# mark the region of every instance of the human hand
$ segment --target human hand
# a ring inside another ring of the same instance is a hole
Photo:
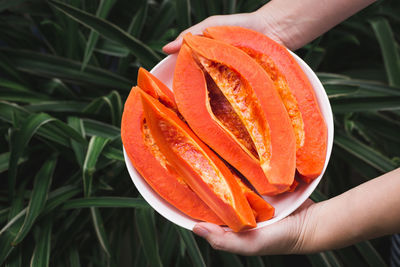
[[[230,25],[231,26],[239,26],[251,29],[265,34],[279,43],[284,44],[280,37],[275,28],[274,16],[266,16],[265,12],[256,11],[251,13],[245,13],[229,15],[222,15],[212,16],[191,27],[180,33],[178,37],[173,41],[169,43],[162,48],[165,53],[172,54],[178,52],[182,43],[183,37],[185,34],[189,32],[195,35],[201,35],[206,28],[214,26]]]
[[[280,254],[289,254],[309,252],[307,248],[307,243],[312,242],[315,225],[315,216],[318,205],[309,199],[293,213],[287,217],[277,222],[259,229],[238,233],[226,231],[221,227],[210,223],[200,223],[196,224],[193,230],[196,234],[206,239],[214,249],[226,251],[243,255],[257,255]]]

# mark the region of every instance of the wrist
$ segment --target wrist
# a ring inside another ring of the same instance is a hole
[[[279,1],[272,1],[252,13],[256,21],[259,25],[259,31],[272,39],[285,46],[291,50],[295,50],[303,45],[301,38],[301,34],[296,26],[295,19],[289,9],[281,7]]]

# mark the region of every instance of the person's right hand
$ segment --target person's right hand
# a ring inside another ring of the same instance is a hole
[[[216,26],[226,25],[235,26],[239,26],[251,29],[265,34],[279,43],[285,45],[275,30],[274,16],[267,16],[258,11],[251,13],[245,13],[229,15],[222,15],[212,16],[191,27],[180,33],[178,37],[173,41],[169,43],[162,48],[165,53],[172,54],[178,52],[182,43],[183,37],[185,34],[189,32],[195,35],[201,35],[207,27]]]

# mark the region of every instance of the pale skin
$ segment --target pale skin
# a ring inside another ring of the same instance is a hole
[[[255,230],[237,233],[227,231],[216,225],[209,223],[198,223],[192,230],[198,235],[204,238],[216,249],[246,255],[295,254],[311,253],[344,247],[365,240],[400,232],[400,168],[392,171],[358,186],[340,195],[325,201],[317,203],[308,200],[294,213],[282,220],[271,225]],[[373,0],[304,0],[300,1],[288,0],[272,0],[255,12],[221,16],[213,16],[195,25],[181,33],[176,40],[166,45],[163,49],[166,53],[174,53],[178,52],[182,42],[182,36],[186,33],[201,34],[204,29],[211,26],[226,25],[234,25],[246,27],[263,33],[292,50],[298,49],[350,16],[374,2]]]

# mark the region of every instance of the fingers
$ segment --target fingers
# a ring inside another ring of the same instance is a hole
[[[163,47],[163,51],[166,53],[171,54],[178,52],[181,46],[183,40],[183,36],[187,33],[190,32],[195,35],[199,35],[203,33],[204,30],[208,27],[212,25],[215,25],[214,21],[216,20],[215,17],[210,17],[180,33],[178,37],[173,41],[169,43]]]
[[[193,230],[194,233],[206,239],[214,249],[226,251],[243,255],[270,255],[294,253],[300,253],[306,249],[304,241],[310,238],[303,235],[305,226],[309,218],[310,214],[309,208],[315,203],[309,199],[293,213],[287,217],[279,221],[267,226],[258,229],[236,233],[229,231],[225,231],[222,227],[209,223],[200,223],[196,224]]]
[[[173,41],[164,46],[163,49],[164,52],[170,54],[178,52],[181,46],[184,35],[189,32],[195,35],[201,35],[205,29],[212,26],[231,25],[235,25],[253,28],[248,22],[252,17],[251,14],[245,14],[241,14],[225,15],[218,15],[209,17],[197,24],[191,27],[180,33],[178,37]]]
[[[217,225],[209,223],[199,223],[195,225],[193,231],[194,233],[206,239],[213,248],[217,250],[221,250],[244,255],[253,255],[257,253],[257,247],[254,243],[255,239],[257,238],[256,231],[249,231],[238,233],[226,231],[221,227]]]

